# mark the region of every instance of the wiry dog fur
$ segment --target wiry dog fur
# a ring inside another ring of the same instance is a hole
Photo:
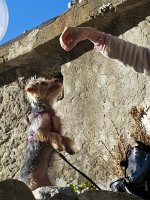
[[[25,161],[21,169],[20,174],[20,179],[27,184],[30,188],[32,190],[42,186],[49,186],[53,183],[49,180],[47,172],[49,163],[51,157],[54,152],[54,149],[61,151],[64,149],[70,154],[74,154],[75,153],[72,147],[74,141],[67,137],[61,135],[61,125],[59,117],[55,115],[54,111],[52,107],[53,103],[58,97],[62,91],[63,87],[61,82],[57,79],[47,80],[40,78],[38,79],[34,79],[29,82],[26,87],[26,92],[30,103],[32,108],[32,118],[28,133],[28,140],[26,152],[25,157]],[[54,114],[50,117],[48,113],[52,113]]]

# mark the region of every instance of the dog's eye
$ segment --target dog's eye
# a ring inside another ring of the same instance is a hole
[[[42,87],[43,86],[47,86],[49,84],[45,82],[41,82]]]

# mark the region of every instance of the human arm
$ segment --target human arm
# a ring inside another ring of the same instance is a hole
[[[107,35],[106,38],[105,44],[102,50],[101,51],[105,56],[119,61],[125,65],[133,68],[136,72],[140,73],[144,73],[148,75],[150,75],[150,49],[141,46],[137,46],[137,45],[123,40],[118,38],[111,35]]]
[[[69,51],[76,46],[77,43],[83,40],[90,40],[101,53],[105,56],[109,58],[117,60],[124,64],[124,65],[132,67],[134,70],[140,73],[144,73],[148,75],[150,75],[150,50],[149,48],[141,47],[123,40],[109,34],[106,34],[97,30],[93,28],[87,27],[75,27],[73,28],[65,28],[60,38],[60,43],[62,47],[63,48],[67,51]]]

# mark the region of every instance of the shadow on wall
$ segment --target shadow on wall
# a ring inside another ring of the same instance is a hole
[[[82,42],[76,46],[73,50],[69,52],[65,52],[61,47],[59,43],[59,37],[55,37],[54,39],[47,42],[47,44],[39,46],[34,50],[34,57],[28,56],[24,55],[23,58],[18,57],[15,62],[16,66],[20,66],[19,63],[22,58],[26,63],[29,63],[16,68],[14,63],[14,69],[7,69],[9,62],[4,64],[7,71],[0,73],[0,87],[4,85],[9,84],[15,81],[20,77],[24,77],[29,78],[35,75],[39,76],[43,76],[47,78],[50,78],[57,73],[61,71],[61,65],[71,61],[79,57],[83,54],[93,49],[93,45],[88,41]],[[131,12],[124,9],[124,12],[120,13],[111,14],[103,18],[99,15],[91,18],[90,20],[80,26],[87,26],[96,27],[100,30],[102,30],[108,33],[118,36],[136,26],[143,20],[150,15],[150,3],[142,6]]]

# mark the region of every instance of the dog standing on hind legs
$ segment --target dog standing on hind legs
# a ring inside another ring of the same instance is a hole
[[[61,151],[65,149],[65,151],[71,155],[75,153],[73,147],[73,140],[67,137],[61,135],[61,123],[59,117],[55,115],[55,113],[52,106],[54,102],[59,96],[63,89],[62,82],[58,79],[46,80],[43,78],[36,79],[32,79],[27,85],[25,89],[30,103],[32,108],[32,115],[31,124],[28,131],[28,138],[24,164],[23,165],[20,171],[20,180],[26,183],[31,190],[34,190],[39,187],[45,186],[49,186],[53,185],[49,179],[47,174],[49,162],[55,150]]]

